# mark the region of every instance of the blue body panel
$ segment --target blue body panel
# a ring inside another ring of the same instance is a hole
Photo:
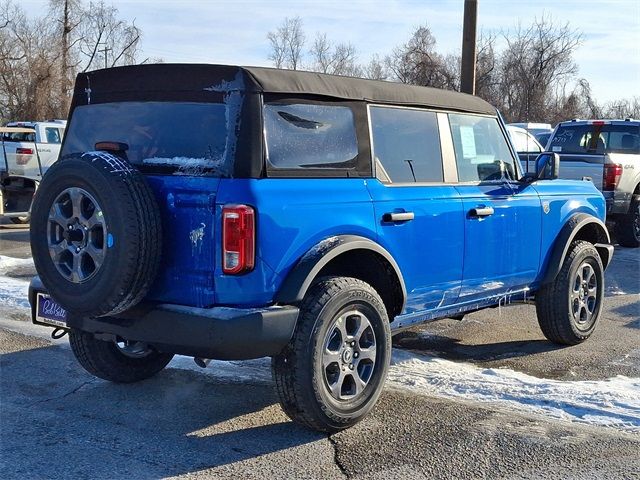
[[[540,200],[537,193],[532,187],[509,183],[485,183],[487,184],[461,185],[455,186],[462,198],[466,217],[465,224],[464,265],[463,281],[459,301],[466,302],[528,286],[536,277],[539,269],[541,211]],[[474,208],[493,207],[494,213],[485,217],[475,217],[469,214]]]
[[[391,328],[400,328],[413,323],[497,304],[507,297],[524,298],[535,289],[545,270],[558,233],[571,215],[583,211],[604,221],[605,201],[592,183],[560,180],[538,182],[528,185],[514,183],[395,185],[383,184],[376,179],[219,179],[207,177],[159,176],[147,176],[160,205],[165,232],[161,270],[148,298],[155,301],[200,307],[219,305],[254,307],[271,305],[285,278],[302,256],[322,241],[337,235],[357,235],[376,242],[389,252],[399,265],[407,290],[405,309],[394,321]],[[254,270],[242,275],[224,275],[221,268],[221,209],[228,204],[246,204],[256,208],[256,261]],[[384,223],[383,214],[391,212],[414,212],[414,219],[408,222]],[[493,215],[479,219],[468,215],[471,209],[490,205],[494,210]]]
[[[218,226],[214,216],[215,196],[221,179],[208,177],[160,176],[147,176],[148,181],[154,192],[160,208],[163,228],[163,249],[160,270],[148,299],[171,303],[201,307],[209,306],[216,303],[214,273],[217,254],[213,240]]]
[[[393,255],[403,274],[407,291],[405,314],[453,304],[457,301],[462,280],[464,240],[464,217],[462,201],[459,194],[453,185],[405,185],[395,186],[383,184],[375,178],[367,182],[369,190],[374,201],[375,221],[378,234],[378,243]],[[412,212],[416,217],[412,221],[404,223],[388,223],[382,221],[384,213]]]
[[[558,179],[551,181],[538,181],[531,186],[539,193],[544,211],[548,209],[548,213],[542,215],[541,236],[541,250],[539,271],[534,285],[542,279],[550,258],[553,246],[558,234],[569,218],[576,213],[585,213],[593,216],[604,222],[606,218],[606,210],[605,199],[592,182],[583,181],[562,180]]]

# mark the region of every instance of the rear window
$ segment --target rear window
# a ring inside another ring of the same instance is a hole
[[[35,133],[10,132],[12,133],[3,133],[2,136],[3,141],[8,142],[35,142]]]
[[[559,126],[556,133],[551,139],[548,150],[558,153],[582,154],[625,153],[640,154],[640,127],[636,125],[589,124],[591,125],[563,125]]]
[[[355,168],[358,148],[354,116],[351,108],[344,106],[321,104],[289,103],[271,103],[264,106],[264,123],[267,151],[267,159],[271,167],[278,169],[322,169]]]
[[[138,166],[142,171],[191,175],[225,175],[229,172],[235,145],[235,135],[227,136],[227,105],[220,103],[123,102],[80,106],[74,110],[63,147],[62,155],[93,151],[97,142],[118,142],[127,144],[128,148],[126,154],[129,162]]]

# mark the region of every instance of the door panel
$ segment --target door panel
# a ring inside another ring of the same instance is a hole
[[[526,287],[534,281],[538,272],[540,255],[541,203],[538,194],[532,187],[514,182],[488,183],[457,185],[456,188],[462,199],[465,215],[465,237],[463,278],[459,302],[471,301],[499,293]]]
[[[463,267],[462,255],[464,244],[464,216],[460,197],[454,186],[448,185],[405,185],[393,186],[374,179],[367,182],[368,188],[373,200],[380,243],[392,254],[402,271],[407,289],[407,301],[404,313],[412,313],[456,303],[461,283]]]

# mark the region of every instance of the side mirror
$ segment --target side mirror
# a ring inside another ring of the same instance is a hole
[[[559,173],[560,161],[558,153],[544,152],[537,157],[535,163],[536,167],[535,171],[536,179],[543,180],[551,180],[559,178]]]

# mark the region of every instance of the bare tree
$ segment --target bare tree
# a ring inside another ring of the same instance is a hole
[[[334,44],[328,40],[325,33],[322,34],[318,33],[309,52],[312,62],[308,69],[314,71],[338,75],[358,76],[362,76],[362,69],[357,63],[357,53],[355,47],[349,43],[342,43]]]
[[[82,71],[87,71],[98,67],[97,63],[98,59],[104,60],[104,67],[112,67],[122,65],[129,65],[137,63],[138,48],[141,37],[141,30],[135,25],[135,21],[131,23],[126,22],[118,17],[118,9],[113,6],[108,6],[101,1],[96,3],[91,2],[84,13],[85,20],[82,25],[82,33],[79,45],[80,51],[84,58]]]
[[[268,32],[267,37],[271,46],[271,52],[268,57],[273,63],[276,68],[286,68],[296,70],[300,67],[306,38],[303,29],[303,23],[300,17],[289,18],[287,17],[279,27],[274,31]]]
[[[573,59],[573,54],[581,42],[582,37],[577,31],[570,28],[568,24],[556,26],[550,17],[543,17],[527,28],[520,27],[512,34],[507,32],[503,35],[507,46],[501,57],[501,91],[505,99],[505,114],[510,121],[522,121],[543,119],[546,115],[551,93],[558,85],[574,76],[577,71],[577,66]]]
[[[408,42],[393,49],[392,53],[385,58],[385,65],[393,77],[398,81],[405,83],[442,88],[456,88],[458,74],[452,70],[452,63],[456,62],[456,56],[443,57],[436,50],[436,40],[427,25],[422,25],[415,30]]]
[[[383,61],[378,54],[374,54],[370,59],[369,63],[363,67],[363,71],[364,77],[369,79],[376,80],[386,80],[390,77]]]

